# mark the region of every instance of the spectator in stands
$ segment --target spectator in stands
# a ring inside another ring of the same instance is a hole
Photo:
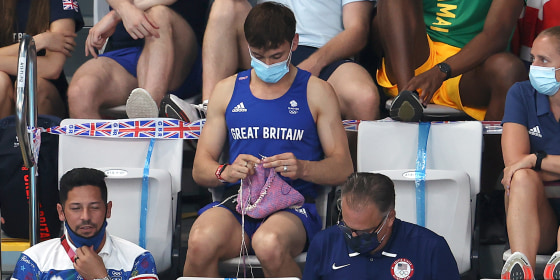
[[[369,23],[373,7],[371,0],[310,0],[306,1],[288,0],[274,0],[289,7],[295,14],[297,21],[296,31],[299,35],[299,46],[291,58],[291,62],[299,68],[310,72],[315,76],[329,82],[334,89],[340,105],[343,119],[373,120],[379,118],[379,95],[375,84],[370,74],[353,59],[366,44],[369,30]],[[243,35],[242,25],[252,5],[246,0],[216,0],[211,9],[203,43],[203,100],[209,99],[217,82],[233,74],[239,69],[250,69],[252,59],[246,51],[247,43]],[[172,100],[165,100],[175,104],[168,107],[174,107],[179,113],[169,113],[166,115],[181,115],[182,120],[193,121],[199,117],[187,104],[172,96]],[[258,0],[259,4],[267,0]]]
[[[526,80],[527,74],[522,62],[518,57],[506,52],[511,36],[524,4],[523,0],[468,1],[450,0],[444,2],[435,0],[418,1],[414,0],[379,0],[377,14],[372,28],[377,34],[382,47],[384,57],[382,66],[378,69],[377,78],[379,85],[385,88],[388,94],[396,96],[391,109],[391,117],[405,121],[416,121],[420,119],[424,105],[431,103],[443,105],[461,110],[477,120],[502,120],[506,93],[515,82]],[[411,92],[416,90],[421,96]],[[402,95],[397,96],[400,90]]]
[[[353,173],[342,186],[342,191],[340,201],[342,220],[338,224],[318,233],[312,241],[308,251],[303,280],[324,279],[460,279],[457,264],[447,243],[444,238],[425,228],[397,219],[395,209],[395,192],[393,182],[385,175],[373,173]]]
[[[171,1],[155,0],[149,1],[107,0],[113,9],[90,30],[86,43],[86,55],[90,54],[95,58],[88,61],[78,69],[72,79],[68,94],[71,118],[101,118],[101,109],[126,104],[127,115],[132,118],[141,117],[158,117],[160,102],[166,93],[172,92],[181,97],[192,95],[199,91],[201,64],[199,60],[199,49],[194,32],[185,18],[190,1]],[[109,51],[98,56],[97,51],[101,50],[109,37]]]
[[[74,39],[77,31],[81,29],[84,23],[76,0],[71,0],[67,3],[59,0],[3,0],[0,12],[0,60],[0,118],[15,114],[15,83],[18,67],[18,62],[19,41],[24,33],[32,35],[38,52],[37,67],[38,113],[43,114],[54,115],[62,118],[67,115],[65,102],[66,98],[67,83],[63,68],[66,58],[70,56],[75,46]]]
[[[82,279],[91,280],[98,279],[109,280],[115,278],[126,280],[131,279],[158,279],[154,259],[148,251],[130,242],[106,233],[107,219],[111,217],[112,202],[107,202],[107,188],[104,180],[105,174],[99,170],[87,168],[76,168],[63,175],[60,181],[60,202],[57,206],[60,220],[65,222],[65,233],[62,237],[42,242],[24,251],[16,264],[12,280],[19,279],[35,280],[44,279]]]
[[[306,198],[307,203],[297,209],[288,208],[274,213],[263,219],[244,218],[244,235],[241,227],[242,217],[229,202],[216,202],[205,207],[191,229],[184,271],[185,276],[218,276],[218,261],[240,256],[240,249],[245,240],[248,249],[254,251],[262,266],[265,275],[269,277],[301,276],[301,272],[293,258],[303,251],[310,240],[322,227],[314,202],[320,185],[334,185],[342,183],[353,170],[344,129],[342,125],[336,97],[331,86],[302,69],[298,69],[290,63],[292,52],[298,48],[295,17],[289,8],[275,2],[267,2],[255,6],[249,13],[244,25],[244,32],[252,62],[253,68],[227,78],[217,84],[211,98],[206,122],[199,140],[193,168],[193,177],[198,184],[212,188],[225,187],[224,198],[231,194],[237,194],[241,180],[254,173],[256,164],[269,168]],[[220,165],[219,158],[226,144],[229,149],[227,164]],[[291,137],[295,131],[301,131],[301,137]]]
[[[560,52],[560,25],[545,30],[539,34],[533,43],[531,54],[532,62],[529,73],[530,81],[516,83],[508,92],[504,117],[502,122],[503,128],[502,145],[505,167],[502,183],[506,191],[505,202],[507,214],[507,230],[512,253],[502,269],[502,279],[513,279],[512,271],[524,273],[524,279],[532,279],[537,254],[549,254],[556,251],[548,263],[544,273],[545,279],[560,279],[557,266],[560,259],[560,235],[558,235],[558,224],[557,200],[547,200],[545,192],[547,182],[560,180],[560,131],[558,127],[560,115]]]

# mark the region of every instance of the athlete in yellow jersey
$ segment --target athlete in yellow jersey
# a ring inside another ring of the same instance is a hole
[[[379,0],[377,15],[374,21],[374,30],[378,32],[383,51],[383,63],[377,73],[377,81],[391,95],[395,96],[401,91],[419,91],[419,99],[424,105],[431,102],[459,109],[478,120],[501,120],[504,112],[505,97],[508,89],[516,82],[527,79],[527,73],[520,59],[506,52],[511,35],[524,4],[522,0]]]

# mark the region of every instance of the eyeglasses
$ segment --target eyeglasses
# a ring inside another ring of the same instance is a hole
[[[346,234],[350,236],[353,236],[354,232],[357,236],[363,235],[370,234],[373,232],[377,232],[376,233],[380,232],[384,225],[387,219],[390,212],[391,211],[389,211],[381,222],[375,227],[369,229],[363,230],[357,230],[349,227],[345,224],[343,220],[341,220],[337,222],[337,226]]]

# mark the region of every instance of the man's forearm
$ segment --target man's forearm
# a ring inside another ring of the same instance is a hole
[[[139,9],[144,10],[146,10],[154,6],[159,5],[164,5],[168,6],[176,2],[178,0],[107,0],[110,6],[114,8],[117,12],[121,9],[129,7],[132,5]]]

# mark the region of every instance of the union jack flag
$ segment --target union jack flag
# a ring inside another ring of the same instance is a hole
[[[187,123],[179,120],[162,118],[160,119],[132,119],[108,121],[74,124],[63,126],[57,126],[45,129],[44,131],[54,134],[60,134],[80,136],[101,137],[143,138],[193,139],[198,139],[203,126],[206,120],[199,120],[195,122]]]
[[[77,13],[79,9],[78,5],[78,2],[75,0],[62,0],[63,8],[63,10],[75,10]]]
[[[343,120],[342,122],[344,127],[346,131],[358,131],[358,127],[361,121],[359,120]]]

